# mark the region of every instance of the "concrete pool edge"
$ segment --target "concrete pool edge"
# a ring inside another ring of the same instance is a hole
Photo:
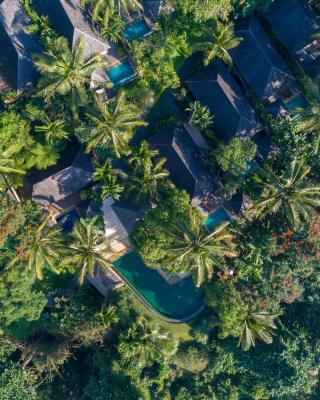
[[[181,318],[171,318],[164,315],[154,308],[139,292],[128,280],[122,273],[117,270],[115,266],[109,267],[115,275],[125,283],[135,295],[138,299],[153,315],[162,320],[169,323],[176,324],[189,322],[196,318],[205,308],[206,304],[203,302],[201,306],[197,310],[191,314],[185,317]]]

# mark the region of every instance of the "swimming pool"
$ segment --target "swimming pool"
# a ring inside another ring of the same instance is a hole
[[[151,34],[152,32],[150,28],[144,18],[135,21],[125,26],[124,31],[123,33],[125,38],[129,41],[142,39]]]
[[[146,266],[141,258],[136,251],[132,251],[114,262],[114,268],[145,305],[148,308],[169,322],[184,322],[191,319],[200,312],[204,306],[203,295],[201,291],[196,289],[191,277],[186,278],[174,284],[170,285],[157,271]]]
[[[298,94],[300,95],[295,96],[285,103],[287,109],[290,113],[294,113],[295,112],[299,109],[304,109],[308,107],[308,103],[306,99],[302,95]]]
[[[222,222],[228,221],[232,218],[221,208],[219,208],[212,214],[208,215],[207,219],[206,217],[205,225],[210,229],[214,228]]]
[[[58,216],[56,219],[57,223],[61,226],[62,230],[60,231],[65,234],[65,233],[69,233],[72,229],[75,222],[77,220],[81,217],[76,209],[73,209],[68,212]]]
[[[128,59],[117,64],[106,71],[108,77],[112,83],[114,87],[120,86],[130,81],[136,77],[136,73],[130,61]]]

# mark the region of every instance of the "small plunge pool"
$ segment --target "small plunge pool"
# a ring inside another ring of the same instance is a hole
[[[144,18],[141,18],[125,26],[124,31],[123,33],[125,38],[129,41],[136,40],[141,40],[148,36],[152,33],[152,31],[147,23]]]
[[[231,217],[220,207],[213,213],[207,216],[209,217],[206,218],[205,225],[208,227],[206,228],[212,229],[219,225],[219,224],[223,222],[230,221],[231,219]]]
[[[120,86],[132,80],[136,77],[136,72],[128,58],[125,60],[115,65],[106,71],[108,77],[114,87]]]

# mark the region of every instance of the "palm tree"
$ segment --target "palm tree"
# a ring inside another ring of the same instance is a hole
[[[124,11],[128,16],[130,11],[137,11],[142,10],[142,6],[138,0],[82,0],[82,4],[85,6],[89,6],[92,10],[92,16],[94,21],[98,23],[99,19],[108,20],[110,15],[114,14],[117,11],[121,16],[121,11]]]
[[[233,236],[227,229],[229,223],[224,223],[211,232],[207,229],[205,225],[198,223],[194,215],[191,215],[189,224],[185,221],[176,221],[173,228],[167,233],[171,239],[172,245],[167,254],[167,263],[174,263],[175,272],[180,272],[193,271],[195,275],[196,286],[198,287],[203,283],[206,278],[211,279],[214,271],[215,267],[222,268],[225,257],[236,257],[237,253],[235,250],[236,246],[233,242]]]
[[[139,111],[135,107],[130,105],[125,102],[125,92],[121,91],[118,95],[117,98],[114,102],[108,103],[102,101],[96,98],[94,107],[90,109],[86,114],[91,123],[88,127],[80,128],[77,131],[83,139],[82,140],[87,143],[87,151],[89,152],[98,145],[103,146],[107,148],[111,146],[116,156],[119,157],[128,151],[128,141],[130,140],[133,129],[140,126],[144,126],[147,124],[140,119]]]
[[[273,315],[268,313],[264,311],[262,311],[258,313],[248,313],[248,314],[244,322],[239,340],[239,344],[244,351],[248,351],[252,346],[255,347],[255,340],[258,339],[270,345],[273,341],[272,336],[276,333],[274,332],[277,328],[275,321],[278,315]]]
[[[60,273],[56,267],[56,263],[64,253],[64,248],[65,248],[63,236],[61,234],[61,230],[58,226],[50,227],[47,225],[53,214],[49,214],[35,230],[30,235],[30,237],[26,238],[26,250],[24,251],[23,258],[27,256],[28,262],[28,270],[35,270],[36,275],[39,280],[43,280],[43,271],[45,267],[47,267],[57,274]],[[21,254],[18,254],[8,265],[9,268],[21,260]]]
[[[234,48],[240,44],[242,38],[234,37],[234,26],[232,22],[223,23],[219,21],[217,21],[214,26],[209,27],[205,28],[203,35],[199,40],[199,42],[194,45],[194,50],[204,52],[204,64],[207,65],[215,58],[221,59],[223,61],[228,65],[232,65],[232,60],[230,56],[228,51]]]
[[[301,108],[297,110],[299,113],[299,119],[297,122],[297,127],[299,132],[307,133],[314,135],[315,141],[315,146],[314,153],[317,154],[320,152],[320,78],[307,85],[308,98],[309,106],[304,109]]]
[[[52,121],[46,116],[43,119],[43,125],[41,125],[35,126],[35,132],[43,134],[45,137],[46,142],[51,145],[55,144],[57,141],[68,138],[69,134],[65,129],[65,125],[66,125],[64,121],[59,119]]]
[[[134,202],[141,204],[145,204],[149,199],[152,201],[158,201],[160,193],[165,190],[167,178],[169,176],[169,172],[163,167],[166,161],[165,159],[161,159],[154,163],[153,162],[151,167],[147,167],[141,168],[140,166],[136,166],[133,170],[128,173],[123,173],[123,176],[126,180],[126,196],[129,197],[131,196]]]
[[[17,201],[21,201],[20,197],[15,189],[12,184],[11,181],[15,176],[21,176],[25,175],[25,171],[19,168],[15,168],[14,164],[15,164],[14,160],[10,158],[9,159],[9,154],[8,149],[7,151],[3,153],[1,158],[0,159],[0,174],[7,189],[9,189]]]
[[[102,198],[105,199],[111,196],[115,199],[119,200],[124,189],[123,185],[119,184],[116,173],[119,173],[119,170],[113,169],[111,160],[109,159],[102,165],[96,164],[94,173],[93,174],[93,180],[101,182],[102,193]]]
[[[118,348],[123,357],[126,362],[131,362],[133,366],[138,366],[139,368],[150,367],[154,361],[159,360],[160,357],[168,357],[173,355],[178,349],[178,341],[170,334],[157,324],[148,320],[144,317],[138,317],[136,322],[123,337]]]
[[[140,147],[134,150],[132,155],[129,158],[128,162],[136,167],[141,168],[151,168],[152,166],[152,162],[153,158],[157,156],[159,153],[159,151],[150,149],[148,142],[145,140],[143,140],[140,145]]]
[[[76,117],[79,106],[87,105],[88,99],[87,88],[92,80],[92,72],[108,64],[104,61],[101,55],[95,55],[90,57],[84,61],[84,40],[80,39],[75,47],[73,51],[71,51],[65,38],[60,37],[56,42],[56,46],[43,53],[39,54],[35,57],[35,65],[42,75],[40,82],[40,94],[47,100],[49,100],[57,95],[68,95],[70,99],[71,110]]]
[[[79,277],[79,284],[82,285],[86,274],[94,275],[95,266],[99,265],[106,268],[111,267],[112,263],[106,260],[106,256],[112,254],[110,247],[110,243],[106,241],[104,232],[97,227],[97,216],[87,221],[83,219],[77,220],[70,235],[71,242],[69,246],[68,253],[69,253],[65,259],[66,262],[69,262],[76,266],[79,270],[78,279]]]
[[[201,130],[203,131],[210,127],[211,126],[213,121],[213,117],[210,113],[209,109],[198,101],[194,101],[196,102],[190,103],[190,106],[185,110],[191,113],[191,115],[189,121],[189,122],[197,127]]]
[[[312,216],[315,209],[320,206],[320,186],[307,178],[311,170],[311,167],[305,165],[303,161],[293,160],[287,167],[283,174],[279,176],[274,173],[270,167],[265,167],[254,177],[258,184],[263,190],[260,200],[255,203],[248,211],[248,216],[252,215],[263,216],[268,213],[277,213],[280,209],[288,219],[293,228],[298,228],[302,220],[309,220]]]

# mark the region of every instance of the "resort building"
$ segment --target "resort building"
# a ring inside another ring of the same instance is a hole
[[[263,128],[256,115],[244,95],[240,87],[224,65],[220,63],[218,64],[212,64],[202,70],[185,82],[195,100],[208,107],[213,117],[213,129],[222,139],[227,140],[234,137],[249,138],[253,136],[263,129]]]
[[[76,208],[81,204],[80,192],[92,184],[92,174],[93,168],[90,156],[84,152],[84,148],[80,147],[78,151],[73,154],[69,154],[67,165],[61,165],[59,162],[54,166],[43,171],[35,172],[32,176],[32,181],[28,183],[29,192],[31,192],[32,200],[39,202],[43,208],[49,211],[53,211],[56,217]]]
[[[320,36],[315,37],[316,34],[320,35],[320,25],[314,13],[307,0],[275,0],[266,13],[265,16],[278,40],[286,47],[288,51],[301,65],[307,74],[314,78],[320,75]]]
[[[149,143],[152,148],[159,150],[159,156],[166,158],[166,162],[165,167],[169,170],[171,179],[179,188],[187,191],[190,196],[192,205],[201,208],[205,213],[209,212],[211,208],[213,189],[212,179],[210,175],[203,164],[202,156],[200,150],[184,126],[173,125],[155,134],[149,139]]]
[[[299,92],[294,78],[287,69],[283,60],[277,52],[257,18],[252,16],[238,21],[236,25],[235,35],[242,38],[241,44],[230,51],[234,66],[248,88],[254,91],[260,99],[266,100],[270,103],[276,102],[277,100],[286,101]]]
[[[32,59],[32,55],[41,51],[38,36],[30,33],[28,29],[29,19],[22,7],[19,0],[4,0],[0,5],[0,88],[3,90],[13,89],[19,94],[35,83],[38,75]],[[1,83],[1,77],[3,77],[3,81]]]
[[[92,22],[92,17],[86,8],[82,6],[80,0],[34,0],[34,5],[38,12],[43,15],[48,15],[50,23],[59,34],[67,38],[72,48],[76,46],[81,37],[84,41],[85,46],[84,59],[92,55],[100,53],[106,61],[107,67],[94,72],[92,76],[95,82],[101,82],[110,81],[114,86],[118,86],[134,78],[136,73],[131,62],[127,56],[125,50],[114,43],[106,40],[101,37],[98,30]]]
[[[145,15],[150,18],[152,22],[156,22],[158,19],[159,18],[162,7],[162,1],[160,0],[142,0],[142,4],[144,11]]]

